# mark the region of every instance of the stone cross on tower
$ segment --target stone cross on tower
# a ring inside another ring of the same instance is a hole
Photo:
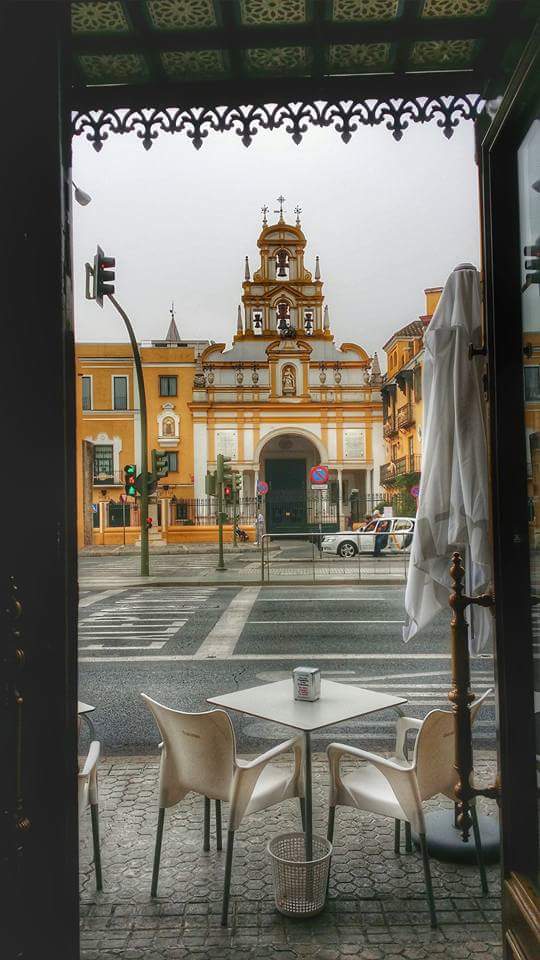
[[[268,206],[264,205],[261,209],[261,211],[263,215],[263,226],[267,226],[267,220]]]
[[[278,222],[284,222],[283,219],[283,205],[285,201],[285,199],[281,194],[281,196],[277,198],[277,202],[279,202],[280,206],[279,210],[274,210],[274,214],[279,212],[280,216],[280,221]]]
[[[294,210],[294,211],[296,215],[296,226],[300,228],[300,215],[302,211],[302,208],[301,208],[297,205]]]

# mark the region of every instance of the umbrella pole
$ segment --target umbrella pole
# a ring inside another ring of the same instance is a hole
[[[463,841],[468,841],[472,821],[470,813],[470,802],[478,795],[498,800],[500,795],[498,783],[486,788],[478,789],[472,786],[473,759],[470,705],[474,699],[470,686],[469,630],[465,614],[467,607],[471,605],[486,607],[494,607],[494,596],[489,593],[474,598],[464,594],[464,582],[465,572],[460,554],[454,552],[450,569],[453,587],[449,602],[453,612],[451,623],[452,684],[448,697],[453,706],[455,739],[455,761],[454,765],[458,775],[458,782],[455,789],[458,810],[457,824],[461,832]]]

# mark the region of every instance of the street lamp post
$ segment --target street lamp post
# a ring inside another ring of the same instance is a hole
[[[137,378],[140,407],[141,455],[141,488],[140,492],[141,498],[140,523],[141,535],[141,576],[149,576],[149,538],[148,515],[148,504],[149,494],[148,490],[147,419],[147,410],[145,389],[140,352],[133,328],[127,315],[112,293],[108,293],[108,298],[122,318],[126,326],[132,347]]]

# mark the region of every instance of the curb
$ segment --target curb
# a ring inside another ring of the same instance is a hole
[[[176,586],[193,587],[216,586],[232,587],[253,586],[269,587],[292,586],[330,586],[337,585],[360,586],[405,586],[406,580],[371,578],[366,578],[359,581],[351,581],[351,579],[334,579],[330,580],[294,579],[281,578],[263,583],[258,579],[245,580],[241,579],[229,580],[211,579],[150,578],[116,581],[111,578],[106,581],[98,581],[81,578],[78,585],[82,589],[111,589],[141,587],[157,587]]]

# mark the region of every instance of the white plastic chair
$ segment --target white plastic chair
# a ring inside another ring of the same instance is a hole
[[[427,714],[423,721],[414,718],[400,717],[396,725],[395,757],[384,758],[363,750],[337,743],[330,744],[327,749],[330,771],[330,786],[328,840],[333,841],[336,806],[343,805],[393,818],[395,822],[395,850],[399,853],[399,826],[401,821],[405,821],[407,833],[407,850],[411,851],[410,834],[411,824],[419,838],[432,928],[437,925],[429,859],[427,849],[423,802],[441,793],[455,801],[454,789],[459,779],[454,764],[454,720],[452,712],[436,709]],[[477,858],[480,871],[483,892],[487,893],[487,883],[481,849],[481,843],[475,806],[473,802],[470,808]],[[365,761],[366,764],[342,775],[340,765],[343,757]],[[412,761],[407,760],[406,739],[408,730],[418,730]],[[471,718],[473,722],[484,700],[493,691],[487,690],[471,707]]]
[[[177,805],[190,791],[205,796],[204,838],[203,849],[209,851],[210,801],[215,799],[217,849],[221,850],[221,801],[230,802],[222,916],[222,924],[227,926],[234,836],[244,817],[287,799],[299,797],[303,819],[302,738],[291,739],[271,749],[254,760],[248,761],[237,758],[234,730],[228,714],[219,708],[199,713],[182,712],[164,706],[142,693],[143,698],[153,714],[162,737],[159,782],[159,812],[151,889],[151,897],[157,896],[157,889],[165,809]],[[291,750],[294,754],[294,766],[286,768],[271,765],[275,758]]]
[[[79,818],[90,806],[93,843],[94,862],[96,881],[96,887],[99,892],[103,889],[102,882],[101,856],[100,851],[99,824],[98,790],[97,769],[100,753],[100,741],[91,741],[83,770],[78,773],[78,804]]]

